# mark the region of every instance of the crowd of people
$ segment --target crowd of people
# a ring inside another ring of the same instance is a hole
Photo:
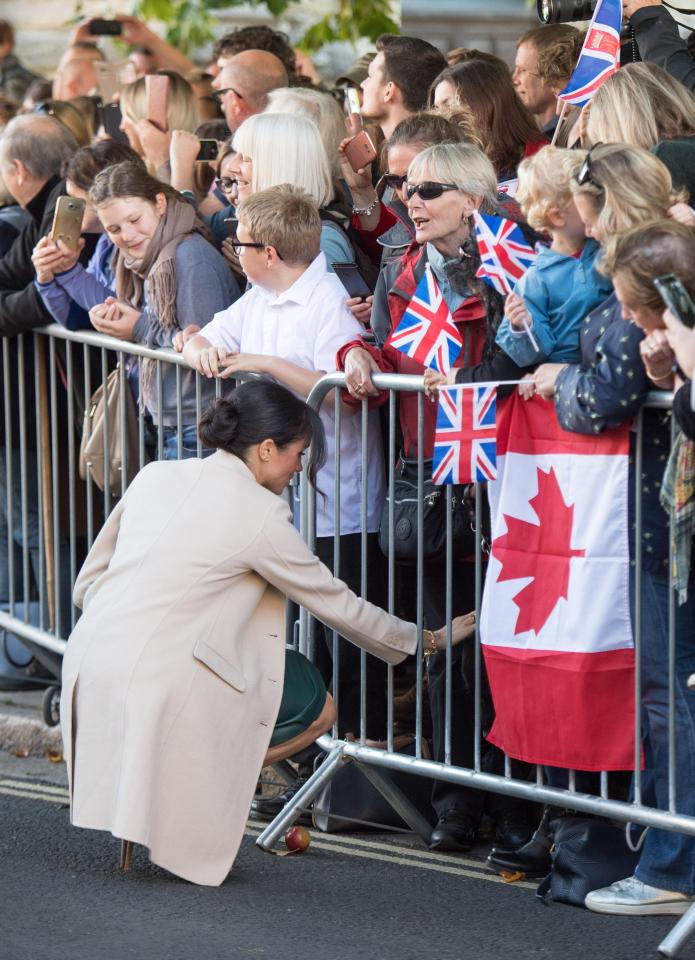
[[[199,456],[197,409],[242,373],[270,378],[304,399],[324,373],[344,370],[346,388],[320,408],[327,439],[326,460],[317,473],[317,556],[352,589],[384,609],[387,605],[386,565],[379,544],[388,465],[382,433],[383,393],[372,382],[374,372],[422,375],[431,396],[444,383],[522,381],[522,393],[552,398],[564,430],[592,435],[637,417],[651,389],[673,391],[674,445],[669,412],[644,409],[640,461],[632,437],[629,524],[634,525],[637,462],[642,469],[641,544],[630,538],[631,564],[641,555],[643,734],[652,805],[669,809],[668,690],[669,512],[675,512],[676,639],[675,714],[678,812],[695,815],[695,696],[686,686],[695,669],[695,598],[692,567],[695,333],[665,308],[652,280],[672,272],[695,301],[695,126],[694,67],[680,38],[661,56],[669,14],[651,0],[624,0],[644,62],[626,63],[600,87],[589,106],[560,116],[558,97],[579,57],[584,34],[569,24],[538,26],[519,38],[514,69],[487,52],[464,48],[445,54],[419,38],[387,35],[331,87],[296,57],[285,36],[264,26],[240,29],[220,39],[204,72],[132,17],[119,17],[131,54],[117,97],[121,129],[109,128],[97,92],[105,56],[86,22],[77,27],[50,84],[23,68],[12,53],[12,28],[0,24],[0,84],[5,122],[0,138],[4,206],[0,210],[0,324],[7,409],[0,421],[0,603],[9,599],[8,557],[28,547],[34,580],[40,572],[32,342],[18,336],[51,322],[155,348],[174,347],[188,364],[183,376],[166,363],[156,384],[152,360],[130,362],[132,396],[144,412],[151,455],[174,460]],[[650,828],[634,876],[590,895],[586,905],[603,912],[682,912],[695,898],[695,837]],[[518,851],[532,838],[532,816],[522,802],[436,781],[431,850],[467,851],[476,842],[483,819],[492,818],[498,847]],[[455,647],[449,693],[445,650],[425,659],[433,759],[474,766],[476,691],[472,647]],[[431,271],[465,344],[449,375],[436,374],[388,342],[426,271]],[[370,656],[366,673],[366,719],[362,714],[360,650],[326,628],[316,661],[330,681],[332,654],[340,657],[338,733],[384,740],[387,719],[386,666]],[[481,262],[472,225],[475,211],[514,219],[539,256],[506,299],[477,276]],[[413,392],[398,395],[398,475],[416,478],[418,459],[432,460],[436,408]],[[425,628],[438,631],[447,620],[445,561],[440,553],[424,563],[422,604]],[[453,546],[454,617],[475,607],[475,572],[467,539]],[[65,195],[85,202],[81,238],[75,249],[52,233],[56,204]],[[8,526],[7,499],[20,496],[20,435],[27,446],[29,523]],[[398,616],[415,620],[412,564],[397,565]],[[254,801],[258,814],[276,814],[309,775],[304,758],[297,783],[278,799]],[[154,118],[147,77],[168,78],[163,123]],[[353,264],[369,292],[354,296],[341,279],[340,264]],[[501,774],[505,757],[484,743],[483,767]],[[356,162],[352,144],[362,131],[375,150]],[[217,141],[214,158],[198,160],[202,142]],[[547,780],[565,787],[568,771],[550,769]],[[483,716],[488,727],[495,705],[483,689]],[[515,777],[531,775],[522,764],[512,764]],[[29,414],[19,424],[20,398]]]

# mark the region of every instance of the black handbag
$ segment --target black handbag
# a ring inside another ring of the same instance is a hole
[[[344,763],[314,800],[312,818],[316,829],[329,833],[352,830],[379,829],[385,827],[404,829],[409,827],[394,810],[380,792],[366,777],[357,763]],[[430,778],[394,770],[381,770],[382,775],[401,790],[426,820],[434,824],[431,796],[434,781]],[[415,756],[415,740],[411,737],[404,737],[405,742],[393,744],[399,753]],[[428,741],[423,741],[423,756],[429,756]]]
[[[394,479],[394,505],[393,544],[394,556],[397,562],[417,562],[418,505],[417,460],[409,460],[401,456]],[[446,550],[447,508],[446,486],[435,485],[430,478],[432,465],[432,460],[424,460],[423,508],[423,541],[424,559],[429,560],[443,556]],[[451,500],[453,544],[458,555],[472,554],[475,548],[474,511],[468,496],[470,485],[454,485]],[[387,495],[382,512],[379,531],[379,546],[385,556],[389,557],[389,507],[390,499]]]
[[[614,882],[633,875],[641,853],[631,849],[626,842],[625,829],[601,819],[574,817],[557,819],[551,825],[555,843],[551,851],[552,868],[537,889],[537,896],[544,900],[550,895],[554,901],[582,907],[586,896],[589,892],[608,886]]]

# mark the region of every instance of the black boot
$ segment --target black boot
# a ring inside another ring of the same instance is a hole
[[[509,849],[494,847],[488,856],[487,865],[497,872],[501,870],[513,872],[521,872],[529,876],[544,876],[550,871],[551,865],[550,851],[553,844],[553,840],[550,830],[550,821],[559,815],[560,811],[556,807],[546,806],[539,824],[529,841],[517,849]]]

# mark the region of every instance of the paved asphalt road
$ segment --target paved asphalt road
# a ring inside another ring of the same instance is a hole
[[[671,918],[611,918],[560,905],[544,906],[535,900],[531,884],[508,886],[484,869],[482,848],[467,857],[430,854],[410,837],[375,834],[325,836],[317,834],[307,854],[281,858],[262,853],[253,843],[260,828],[252,822],[233,871],[222,888],[201,888],[176,879],[150,864],[143,849],[136,849],[131,873],[118,871],[119,843],[108,835],[69,827],[64,769],[41,759],[20,760],[3,753],[0,757],[0,960],[259,960],[468,960],[518,960],[550,958],[564,960],[654,960],[658,943],[673,924]],[[684,952],[682,960],[695,960],[695,941]]]

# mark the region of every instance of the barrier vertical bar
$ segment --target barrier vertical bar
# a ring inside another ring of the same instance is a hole
[[[641,698],[642,676],[642,562],[643,511],[642,488],[644,429],[643,412],[641,408],[636,418],[634,481],[635,513],[634,570],[633,598],[634,602],[633,633],[635,664],[634,693],[634,773],[633,784],[635,804],[642,804],[641,737]]]
[[[5,423],[5,460],[6,482],[6,495],[7,551],[8,587],[10,611],[14,616],[15,583],[14,558],[15,551],[14,547],[13,492],[12,429],[11,408],[9,343],[7,339],[3,337],[4,391]]]
[[[22,583],[23,587],[22,596],[25,622],[29,620],[29,611],[31,576],[31,553],[29,545],[28,479],[29,475],[28,462],[27,413],[25,340],[23,336],[18,338],[17,351],[19,373],[18,388],[19,414],[20,466],[20,482],[21,486],[20,497],[22,540]]]
[[[118,357],[119,397],[119,411],[120,431],[122,440],[121,451],[121,478],[120,493],[121,497],[125,495],[128,481],[128,445],[126,441],[127,431],[126,403],[127,395],[129,388],[126,375],[125,354],[119,350]]]
[[[72,589],[77,576],[76,513],[76,480],[75,461],[74,370],[73,345],[72,341],[67,341],[65,345],[66,349],[66,370],[68,410],[67,415],[67,424],[68,436],[67,440],[68,460],[68,501],[69,523],[69,559],[70,581],[69,585],[70,601],[70,630],[74,629],[77,617],[75,605],[72,601]]]
[[[445,488],[446,508],[446,544],[445,567],[445,606],[446,628],[445,719],[444,744],[444,761],[446,765],[451,765],[451,723],[452,701],[452,671],[453,667],[451,623],[453,604],[453,497],[451,484],[447,484]]]
[[[360,585],[362,597],[366,598],[368,591],[368,540],[367,485],[367,447],[368,425],[368,400],[363,399],[361,405],[361,475],[360,522],[361,536],[360,548],[361,570],[361,578]],[[363,743],[367,737],[367,656],[365,650],[360,650],[360,739]]]
[[[482,505],[481,501],[482,491],[480,483],[475,483],[475,490],[475,585],[475,599],[476,621],[475,627],[474,696],[474,768],[477,773],[481,770],[481,744],[482,734],[481,711],[482,654],[480,632],[480,616],[482,593]]]
[[[423,700],[423,638],[424,596],[424,408],[424,395],[419,391],[418,396],[418,445],[417,468],[417,529],[418,535],[416,573],[416,612],[417,634],[416,673],[416,732],[415,755],[417,759],[422,757]]]
[[[109,420],[105,409],[105,414],[103,418],[103,440],[104,450],[103,473],[104,487],[103,491],[104,511],[105,519],[110,514],[111,508],[110,456],[109,455],[111,447],[110,440]],[[108,363],[106,350],[102,346],[101,351],[101,370],[102,388],[106,393],[108,377]]]
[[[91,421],[91,399],[92,395],[91,370],[92,353],[86,342],[83,346],[83,359],[85,380],[84,385],[84,403],[90,432],[92,428]],[[86,502],[87,524],[87,549],[91,549],[94,539],[94,496],[91,470],[86,469]],[[84,430],[88,429],[85,424]]]
[[[53,613],[56,636],[62,637],[61,557],[60,552],[61,539],[60,526],[59,452],[58,439],[57,371],[55,340],[49,337],[49,372],[50,403],[51,469],[51,492],[53,539],[52,543],[53,551],[53,580],[54,584],[53,601]]]
[[[44,452],[45,446],[43,439],[45,429],[47,410],[44,416],[45,398],[42,392],[41,359],[43,347],[40,335],[35,332],[33,340],[35,363],[34,367],[35,381],[35,422],[37,426],[36,435],[38,531],[38,548],[39,582],[38,586],[39,598],[39,626],[42,631],[46,631],[47,593],[45,553],[46,545],[44,478]]]
[[[394,500],[396,449],[396,394],[392,388],[389,392],[389,424],[388,461],[388,569],[387,573],[388,583],[388,613],[395,613],[395,563],[394,532]],[[387,749],[392,752],[394,748],[394,734],[393,730],[394,720],[394,667],[389,664],[387,671]]]

